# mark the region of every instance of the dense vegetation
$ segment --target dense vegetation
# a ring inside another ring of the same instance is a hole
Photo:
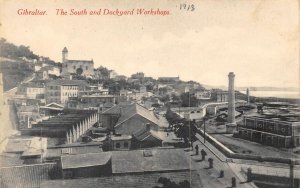
[[[156,186],[153,188],[190,188],[190,182],[186,180],[184,180],[178,183],[175,182],[170,180],[169,178],[161,177],[158,179],[158,183],[162,184],[164,186]]]
[[[3,79],[4,89],[6,91],[15,87],[25,79],[31,76],[33,72],[33,69],[31,65],[26,63],[20,63],[23,62],[18,59],[21,57],[25,57],[28,59],[38,58],[38,56],[34,54],[30,51],[28,47],[21,45],[22,46],[17,46],[6,41],[6,39],[2,38],[0,40],[0,56],[8,59],[1,59],[0,66],[0,71],[3,75]]]
[[[28,46],[24,46],[24,45],[17,46],[13,44],[6,41],[6,39],[2,38],[0,40],[0,55],[1,57],[12,58],[14,59],[15,58],[25,57],[29,59],[38,59],[39,57],[39,56],[33,53]]]

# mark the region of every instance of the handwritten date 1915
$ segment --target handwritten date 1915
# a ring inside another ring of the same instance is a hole
[[[185,4],[180,4],[180,10],[190,11],[194,11],[195,9],[195,8],[194,4],[187,4],[183,3]]]

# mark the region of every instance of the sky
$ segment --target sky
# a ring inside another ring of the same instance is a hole
[[[61,61],[61,50],[66,46],[69,51],[69,59],[95,60],[95,68],[101,65],[127,76],[137,72],[143,72],[148,76],[156,78],[160,76],[179,76],[183,80],[194,80],[203,84],[215,86],[227,86],[229,72],[234,72],[236,76],[235,82],[238,87],[261,86],[288,87],[299,87],[299,6],[296,0],[206,0],[188,1],[190,5],[194,4],[195,11],[180,10],[180,5],[187,1],[170,0],[147,0],[143,1],[135,0],[75,0],[71,1],[59,0],[46,0],[42,1],[26,0],[1,0],[0,19],[1,23],[0,35],[16,45],[25,45],[38,55],[49,57],[56,61]],[[106,9],[113,10],[130,10],[139,8],[170,11],[170,15],[164,16],[139,15],[121,16],[70,16],[55,15],[58,8],[79,10],[83,9],[92,10]],[[17,14],[19,9],[33,10],[38,9],[48,11],[46,16],[26,16]]]

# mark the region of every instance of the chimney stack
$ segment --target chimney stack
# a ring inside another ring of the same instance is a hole
[[[250,92],[248,87],[246,92],[247,96],[247,103],[249,106],[250,102]]]
[[[226,130],[228,133],[232,133],[234,132],[236,128],[235,115],[235,93],[234,84],[235,74],[232,72],[230,72],[228,76],[229,80],[228,91],[228,114],[227,121]]]
[[[150,123],[146,123],[146,130],[149,131],[150,131],[151,126]]]

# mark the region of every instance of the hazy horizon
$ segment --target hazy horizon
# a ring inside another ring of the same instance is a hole
[[[181,1],[110,1],[106,0],[96,1],[32,1],[21,2],[14,0],[2,2],[0,17],[1,21],[1,35],[9,42],[19,45],[29,46],[34,53],[51,58],[57,62],[61,62],[61,50],[66,46],[69,51],[69,59],[95,60],[95,68],[102,65],[119,73],[128,76],[137,72],[143,72],[148,76],[156,78],[160,76],[179,76],[184,81],[193,80],[205,85],[218,86],[227,86],[229,72],[235,72],[236,78],[236,87],[299,87],[299,7],[296,0],[235,1],[228,0],[220,1],[190,1],[196,5],[195,11],[191,12],[180,11],[178,7]],[[117,9],[149,8],[170,10],[171,16],[55,16],[55,8],[63,8],[67,10],[72,8],[81,9],[96,10],[102,8]],[[26,9],[43,9],[48,11],[48,16],[20,16],[16,13],[19,8]]]

